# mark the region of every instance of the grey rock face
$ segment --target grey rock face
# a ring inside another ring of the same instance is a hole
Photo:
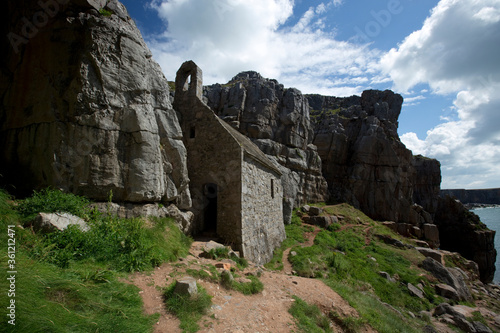
[[[1,64],[0,85],[2,92],[0,103],[0,145],[3,149],[0,154],[1,174],[6,185],[12,185],[28,194],[33,188],[51,186],[98,200],[106,201],[111,190],[115,201],[138,202],[176,202],[182,209],[191,206],[186,165],[186,153],[178,120],[170,102],[168,84],[158,64],[151,59],[151,54],[133,21],[119,2],[112,0],[105,7],[117,14],[103,16],[96,10],[106,1],[81,1],[59,6],[47,24],[24,44],[6,47]],[[29,17],[41,9],[34,0],[24,2],[23,8],[10,1],[8,5],[12,18]],[[13,21],[3,28],[21,33],[23,28]]]
[[[364,91],[361,97],[338,98],[315,95],[308,95],[315,132],[313,143],[317,146],[323,165],[322,169],[329,186],[330,195],[334,201],[348,201],[374,219],[409,223],[412,209],[414,180],[416,172],[412,166],[413,154],[400,142],[397,132],[398,118],[403,100],[401,96],[389,91]]]
[[[432,275],[442,282],[454,288],[457,292],[460,300],[469,301],[473,299],[462,275],[458,270],[444,267],[443,265],[432,258],[428,257],[422,262],[422,266],[425,270],[429,271]]]
[[[487,283],[492,281],[494,276],[497,252],[494,245],[494,240],[496,232],[488,229],[480,221],[478,216],[468,210],[458,201],[448,197],[443,198],[439,198],[439,203],[435,219],[440,231],[442,247],[450,251],[458,252],[467,259],[475,261],[479,267],[480,279]]]
[[[297,89],[286,89],[275,80],[264,79],[257,72],[243,72],[234,77],[230,82],[224,85],[217,84],[203,88],[207,103],[216,113],[220,117],[242,133],[249,137],[270,159],[276,161],[280,166],[284,191],[284,212],[307,202],[318,202],[327,200],[327,184],[321,173],[321,161],[314,145],[312,145],[313,131],[310,122],[308,101]],[[289,222],[289,214],[285,214],[285,222]]]

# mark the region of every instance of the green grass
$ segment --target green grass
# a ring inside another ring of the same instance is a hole
[[[48,188],[40,191],[34,191],[32,196],[21,201],[17,207],[17,210],[24,221],[32,219],[40,212],[50,213],[61,212],[66,212],[80,217],[85,218],[90,211],[87,207],[89,203],[89,200],[83,197],[77,196],[72,194],[64,193],[59,190]]]
[[[215,283],[219,283],[225,288],[230,290],[234,290],[243,294],[248,295],[260,293],[264,289],[264,285],[257,277],[253,276],[247,276],[246,278],[250,280],[250,282],[239,282],[235,280],[230,280],[227,276],[220,273],[217,270],[214,265],[211,265],[205,269],[196,270],[190,268],[186,269],[186,274],[196,278],[201,279]]]
[[[181,233],[172,220],[168,219],[153,219],[153,226],[146,226],[143,219],[121,219],[110,216],[103,216],[97,219],[89,221],[90,230],[86,232],[81,231],[77,226],[71,226],[63,231],[44,235],[26,234],[22,239],[25,247],[32,257],[38,260],[51,263],[63,268],[69,267],[72,263],[80,260],[91,259],[101,263],[105,262],[114,270],[127,272],[147,270],[157,266],[163,262],[176,260],[180,256],[186,256],[190,245],[190,240]]]
[[[174,260],[179,256],[186,255],[191,241],[183,235],[170,219],[156,219],[147,223],[139,219],[126,220],[86,210],[87,199],[52,190],[43,190],[22,201],[15,203],[6,192],[0,190],[0,233],[0,242],[7,244],[7,226],[15,224],[16,254],[15,258],[16,280],[15,300],[16,308],[16,326],[7,325],[7,315],[0,319],[0,332],[152,332],[159,315],[147,316],[143,315],[143,305],[137,288],[121,281],[127,278],[128,272],[136,270],[147,270],[165,261]],[[38,211],[69,211],[86,219],[91,229],[85,233],[72,226],[65,231],[49,234],[36,234],[30,229],[20,228],[21,222]],[[0,271],[0,290],[9,291],[6,269]],[[1,251],[0,266],[7,267],[7,251]],[[2,308],[10,300],[3,296],[0,300]]]
[[[138,293],[138,288],[118,281],[120,275],[115,272],[103,270],[99,273],[100,267],[89,263],[80,263],[71,269],[63,269],[51,264],[32,260],[22,250],[16,254],[16,290],[15,294],[16,314],[16,324],[14,328],[6,323],[7,317],[3,316],[0,321],[0,332],[28,332],[32,333],[43,332],[131,332],[152,332],[152,326],[159,316],[147,316],[143,315],[142,301]],[[0,270],[0,290],[9,290],[6,281],[6,270]],[[2,255],[1,266],[5,267],[5,259]],[[7,297],[2,297],[2,307],[5,303]]]
[[[391,333],[395,332],[406,333],[418,333],[422,332],[422,327],[426,325],[423,321],[406,316],[401,317],[400,315],[388,307],[382,304],[378,298],[371,292],[367,285],[361,284],[357,286],[352,284],[347,281],[345,282],[333,280],[326,280],[325,282],[342,297],[348,301],[350,305],[357,309],[361,316],[362,322],[368,324],[377,331],[383,333]]]
[[[288,258],[298,275],[313,278],[321,278],[358,310],[362,317],[361,321],[365,321],[380,332],[415,332],[425,323],[411,319],[416,330],[408,329],[408,323],[409,317],[401,317],[392,310],[381,303],[386,303],[406,314],[409,311],[416,313],[423,310],[429,310],[444,300],[434,295],[434,291],[429,282],[422,275],[416,264],[421,260],[420,254],[412,250],[400,250],[380,242],[372,235],[383,233],[398,238],[387,228],[383,227],[349,205],[343,204],[325,207],[326,213],[345,216],[343,223],[350,226],[341,231],[333,229],[320,231],[316,237],[313,246],[309,247],[296,246],[291,248],[297,254]],[[424,287],[425,299],[421,300],[411,295],[407,287],[408,282],[414,285],[421,283]],[[389,282],[378,274],[380,270],[397,277],[397,282]],[[352,320],[351,326],[355,326],[356,322]],[[365,238],[369,240],[368,245]]]
[[[180,327],[185,332],[196,332],[200,329],[198,322],[207,312],[211,305],[211,296],[208,295],[205,289],[198,285],[198,292],[195,296],[183,295],[179,295],[174,293],[176,281],[166,288],[164,293],[165,301],[168,310],[176,315],[181,322]]]
[[[250,295],[260,293],[264,288],[264,286],[262,282],[256,277],[252,276],[248,276],[247,279],[248,279],[252,282],[243,282],[243,283],[236,281],[237,280],[230,282],[226,281],[224,282],[223,280],[223,284],[226,288],[231,289],[237,291],[246,295]]]
[[[289,312],[294,318],[298,327],[302,332],[309,333],[315,333],[332,332],[332,329],[330,327],[330,321],[321,311],[317,306],[308,304],[297,296],[292,296],[295,301],[290,308]]]
[[[248,267],[248,262],[245,258],[234,255],[230,256],[229,253],[229,248],[225,247],[218,247],[220,248],[211,249],[207,254],[207,258],[214,259],[212,260],[226,259],[230,259],[236,262],[238,268],[242,270]]]

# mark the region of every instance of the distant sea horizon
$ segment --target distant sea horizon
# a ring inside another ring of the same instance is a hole
[[[495,265],[496,269],[493,282],[500,285],[500,206],[477,208],[470,210],[474,213],[479,216],[481,221],[488,226],[489,229],[496,231],[495,240],[495,247],[497,251],[497,257]]]

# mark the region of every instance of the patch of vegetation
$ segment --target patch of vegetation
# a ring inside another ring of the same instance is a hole
[[[226,247],[217,247],[219,248],[211,249],[207,254],[207,258],[211,259],[216,260],[229,257],[229,249]]]
[[[303,332],[309,333],[313,333],[332,332],[330,325],[330,321],[321,311],[318,307],[314,305],[310,305],[300,298],[296,296],[292,296],[295,301],[291,307],[290,306],[289,312],[294,318],[296,322],[299,329]]]
[[[211,305],[211,297],[204,288],[198,285],[198,293],[192,296],[175,294],[174,292],[176,285],[176,281],[166,288],[164,293],[165,301],[168,310],[177,316],[181,322],[180,327],[185,332],[196,332],[200,329],[198,322],[207,312]]]
[[[148,316],[143,315],[142,301],[136,287],[120,282],[116,273],[106,274],[105,280],[95,275],[87,279],[83,278],[83,272],[87,271],[96,270],[96,266],[90,263],[76,265],[71,269],[62,269],[53,265],[31,260],[20,250],[16,256],[16,327],[16,332],[112,332],[151,332],[152,326],[158,319],[158,315]],[[4,290],[8,290],[5,270],[1,270],[0,275],[0,287]],[[6,322],[7,317],[4,317],[0,326],[0,332],[12,332]],[[2,268],[4,263],[2,258]]]
[[[89,200],[83,197],[72,194],[62,192],[62,191],[50,188],[47,188],[40,191],[34,191],[33,195],[19,202],[17,209],[23,220],[26,221],[31,219],[41,212],[47,213],[66,212],[82,218],[86,218],[90,212],[88,208]]]
[[[345,283],[340,281],[330,280],[324,281],[345,299],[360,313],[363,322],[367,323],[378,332],[387,333],[397,332],[404,333],[420,333],[425,323],[419,320],[407,316],[403,317],[397,312],[383,304],[372,292],[369,285],[361,283],[357,286],[348,281]]]
[[[99,11],[99,12],[102,16],[109,17],[113,14],[113,12],[109,10],[107,10],[103,8],[102,7]]]
[[[472,312],[472,317],[470,318],[469,319],[470,322],[479,322],[483,324],[488,327],[488,323],[481,313],[482,312],[477,311],[473,311],[475,312]]]
[[[237,291],[246,295],[256,294],[262,292],[264,286],[262,282],[257,277],[253,276],[247,276],[246,278],[250,280],[250,282],[239,282],[235,280],[230,279],[228,274],[223,274],[219,273],[215,267],[212,265],[204,269],[199,270],[187,268],[186,273],[193,277],[216,283],[220,283],[224,288]]]
[[[359,222],[367,224],[373,224],[373,220],[371,219],[362,212],[356,209],[352,206],[348,204],[342,203],[335,205],[326,207],[325,210],[327,214],[339,216],[344,216],[345,220],[345,223],[352,224],[359,223]],[[316,203],[315,206],[319,206]]]
[[[238,268],[242,270],[248,267],[248,262],[245,258],[237,256],[238,255],[230,255],[229,252],[229,248],[225,247],[221,247],[213,249],[212,249],[208,252],[206,256],[211,259],[215,260],[224,259],[230,259],[236,262]]]
[[[257,277],[253,276],[248,276],[247,279],[248,279],[252,282],[244,282],[242,283],[235,280],[231,282],[226,282],[224,285],[228,287],[230,289],[232,289],[246,295],[258,294],[259,293],[264,289],[264,285],[263,284]]]
[[[366,321],[361,318],[347,317],[342,317],[337,314],[338,313],[330,312],[329,315],[330,319],[331,319],[336,322],[339,326],[341,326],[344,331],[348,333],[355,333],[360,332],[365,325],[366,325]]]
[[[158,319],[158,315],[148,316],[143,315],[143,304],[137,288],[121,281],[129,271],[148,269],[165,261],[186,255],[191,241],[182,234],[172,221],[165,219],[156,219],[147,223],[141,219],[126,220],[86,210],[87,199],[49,189],[37,192],[31,197],[19,202],[13,201],[5,191],[0,190],[0,228],[5,231],[9,225],[21,225],[22,219],[36,215],[38,211],[69,212],[84,217],[91,229],[85,233],[73,226],[64,231],[45,235],[33,233],[32,229],[14,228],[16,241],[16,331],[22,332],[151,332],[153,325]],[[6,270],[0,270],[0,289],[9,290]],[[0,326],[0,332],[11,331],[4,317]],[[7,256],[1,255],[0,262],[1,267],[7,267]],[[0,234],[0,242],[7,244],[7,233]]]
[[[175,83],[174,81],[168,81],[168,84],[170,91],[175,92],[176,88]]]
[[[72,262],[89,259],[93,260],[98,263],[107,263],[113,270],[129,272],[146,270],[158,266],[163,262],[176,260],[178,257],[187,255],[191,241],[177,227],[171,219],[165,218],[156,218],[152,220],[153,227],[145,226],[145,221],[141,219],[122,219],[110,216],[102,216],[89,221],[90,230],[86,232],[81,231],[77,226],[70,226],[63,231],[43,235],[27,234],[23,239],[26,248],[33,258],[42,261],[51,263],[63,268],[69,267]]]

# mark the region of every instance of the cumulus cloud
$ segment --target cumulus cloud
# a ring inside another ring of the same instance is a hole
[[[377,72],[376,63],[380,53],[367,47],[336,40],[333,34],[325,30],[323,16],[330,8],[342,5],[342,0],[326,1],[306,11],[292,27],[289,22],[293,16],[294,0],[216,0],[212,1],[198,0],[155,0],[152,4],[165,23],[164,32],[160,35],[146,37],[149,45],[168,78],[173,81],[176,71],[183,61],[193,59],[204,71],[204,80],[205,84],[226,82],[239,72],[246,70],[256,70],[266,77],[275,78],[287,86],[293,86],[307,93],[311,92],[342,96],[355,93],[360,94],[363,89],[358,82],[369,81],[369,77]],[[355,78],[353,82],[331,79],[335,77]]]
[[[433,92],[439,94],[457,94],[453,104],[458,118],[453,121],[448,121],[428,131],[425,139],[419,139],[415,133],[405,133],[401,138],[406,145],[415,152],[439,159],[442,163],[443,181],[442,188],[464,187],[469,188],[486,187],[492,184],[500,187],[500,170],[497,165],[500,160],[500,98],[498,94],[500,87],[500,0],[441,0],[424,23],[422,28],[408,36],[399,47],[391,50],[380,59],[381,69],[392,78],[396,90],[407,91],[418,84],[427,83]]]

